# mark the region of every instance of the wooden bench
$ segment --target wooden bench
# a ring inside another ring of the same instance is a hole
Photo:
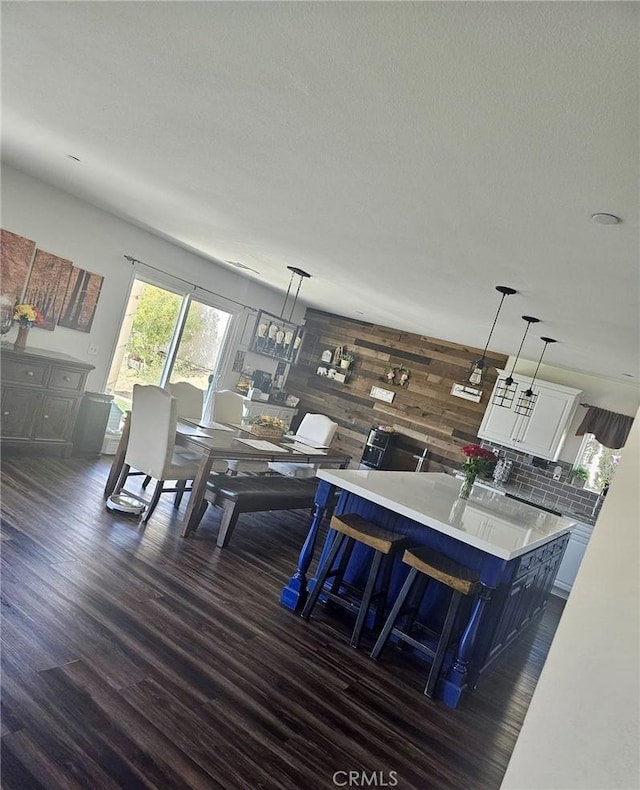
[[[204,497],[205,501],[199,516],[198,525],[209,503],[222,508],[223,513],[216,543],[221,549],[228,545],[240,514],[248,512],[287,510],[313,507],[318,480],[287,477],[280,475],[252,476],[242,476],[232,477],[224,475],[210,477]]]

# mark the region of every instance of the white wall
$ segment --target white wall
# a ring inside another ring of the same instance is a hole
[[[12,168],[2,165],[2,227],[32,239],[40,248],[69,259],[77,266],[105,276],[104,282],[91,332],[85,333],[59,327],[52,332],[35,328],[30,335],[29,345],[64,352],[95,365],[87,384],[89,390],[102,391],[105,385],[132,279],[132,266],[122,257],[127,254],[160,269],[244,304],[281,314],[284,295],[181,248]],[[640,404],[640,388],[636,385],[613,381],[542,364],[539,378],[582,389],[587,402],[617,412],[634,414]],[[240,311],[233,338],[227,367],[219,383],[220,387],[233,386],[237,378],[230,370],[236,346],[244,349],[254,322],[254,313],[230,304],[228,308]],[[560,457],[573,463],[582,439],[575,437],[575,430],[584,415],[584,409],[579,408]],[[249,353],[246,361],[251,367],[275,371],[275,362]],[[536,363],[520,359],[517,372],[532,374]],[[304,313],[304,304],[300,300],[292,319],[299,323]],[[88,356],[89,344],[98,346],[97,356]],[[12,341],[16,328],[7,337]],[[508,369],[514,364],[510,358]]]
[[[2,166],[2,227],[35,241],[38,247],[72,261],[77,266],[105,277],[94,321],[89,334],[57,326],[53,332],[35,328],[30,333],[29,346],[66,353],[96,366],[87,383],[87,390],[103,391],[132,281],[133,267],[123,256],[127,254],[173,275],[249,306],[265,309],[279,315],[283,305],[284,295],[164,240],[10,167]],[[255,313],[229,303],[229,310],[238,310],[232,346],[237,348],[248,336],[244,326],[254,327]],[[274,361],[251,354],[246,361],[255,368],[275,371]],[[221,387],[233,384],[238,376],[227,371],[219,383]],[[299,302],[292,320],[299,322],[304,314],[304,304]],[[90,356],[87,352],[90,344],[98,346],[98,355]],[[228,360],[229,368],[235,355],[231,352]],[[288,272],[284,271],[284,281],[288,283]],[[6,337],[11,341],[17,329]]]
[[[640,541],[640,410],[636,416],[621,462],[607,497],[564,612],[502,784],[502,790],[637,790],[640,786]]]
[[[636,384],[612,380],[549,365],[541,364],[538,379],[583,390],[579,401],[615,412],[632,416],[640,406],[640,387]],[[575,435],[576,431],[585,415],[586,409],[579,406],[568,430],[567,438],[559,456],[561,460],[574,463],[584,437]],[[532,376],[538,363],[520,359],[515,372]],[[509,357],[506,369],[511,370],[515,358]]]

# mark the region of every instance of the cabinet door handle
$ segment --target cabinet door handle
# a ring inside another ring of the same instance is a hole
[[[7,416],[11,413],[8,411],[4,411],[3,414],[3,416]]]
[[[66,382],[70,381],[70,377],[68,376],[63,376],[63,381],[67,381]]]
[[[26,375],[29,377],[33,377],[34,375],[33,371],[27,371]]]
[[[49,420],[49,415],[43,415],[43,419],[47,420],[48,418]]]

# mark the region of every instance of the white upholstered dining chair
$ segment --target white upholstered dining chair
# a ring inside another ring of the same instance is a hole
[[[211,411],[212,420],[218,422],[229,425],[238,425],[242,423],[244,411],[244,399],[242,395],[231,390],[220,390],[213,393]],[[238,474],[240,461],[230,459],[224,462],[225,466],[223,468],[214,462],[213,470],[227,473],[233,475]],[[246,471],[253,471],[253,466],[247,467]],[[261,470],[256,467],[256,472]]]
[[[232,425],[242,423],[244,408],[244,399],[242,395],[231,390],[220,390],[213,393],[212,400],[211,414],[214,421]]]
[[[168,383],[164,386],[177,401],[177,414],[178,418],[189,418],[199,420],[202,418],[204,399],[204,391],[185,381],[180,381],[173,383]]]
[[[308,413],[303,418],[294,436],[296,440],[303,444],[318,448],[329,447],[339,425],[325,415]],[[314,477],[318,466],[314,464],[304,463],[299,464],[288,462],[270,462],[268,466],[270,471],[291,477],[306,478]]]
[[[123,468],[114,493],[120,493],[124,487],[127,477],[132,474],[142,474],[157,481],[143,520],[143,524],[149,520],[157,505],[161,494],[167,492],[176,492],[175,507],[179,506],[183,493],[191,489],[186,486],[187,481],[194,479],[199,467],[199,456],[176,453],[175,443],[177,424],[177,400],[165,389],[156,386],[135,384],[133,388],[133,395],[130,419],[130,430]],[[165,485],[166,481],[177,481],[173,487]]]

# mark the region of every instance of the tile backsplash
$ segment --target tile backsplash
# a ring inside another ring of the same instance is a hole
[[[482,446],[492,450],[499,457],[512,462],[512,469],[507,482],[495,486],[517,495],[545,505],[564,513],[593,518],[597,517],[603,499],[598,493],[570,485],[568,476],[573,465],[564,461],[550,462],[547,469],[534,466],[532,456],[482,440]],[[562,468],[561,480],[553,480],[553,472],[558,466]]]

